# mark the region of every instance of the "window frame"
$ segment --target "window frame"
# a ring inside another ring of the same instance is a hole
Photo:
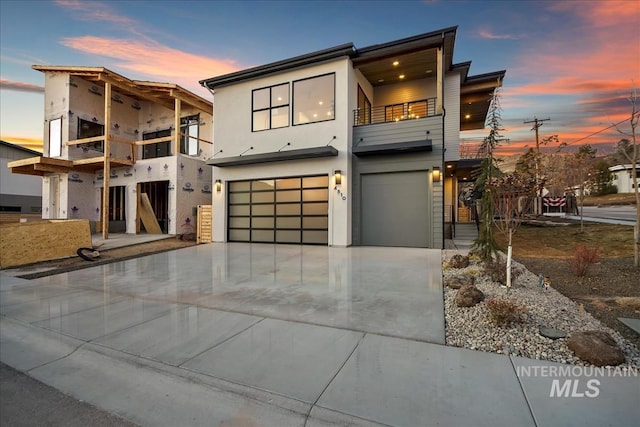
[[[96,121],[86,120],[79,117],[78,118],[77,139],[81,139],[94,137],[99,136],[104,136],[105,134],[104,124],[100,124],[100,123]],[[85,122],[97,129],[97,128],[101,129],[100,134],[98,135],[85,135],[81,133],[83,121]],[[85,144],[80,144],[92,150],[104,153],[104,140],[94,142]]]
[[[180,153],[191,156],[198,156],[200,151],[199,135],[200,113],[187,116],[181,118],[180,133]],[[193,154],[190,149],[192,148],[191,143],[193,139],[195,142],[195,151]],[[195,136],[190,132],[195,128]]]
[[[260,132],[269,130],[285,128],[290,126],[291,104],[291,92],[290,83],[286,82],[254,89],[251,92],[251,103],[252,107],[251,122],[251,132]],[[273,114],[274,110],[286,107],[288,111],[286,115],[287,119],[286,125],[274,127],[273,124]],[[284,104],[273,104],[273,88],[286,86],[287,96]],[[264,108],[256,108],[255,103],[255,92],[268,90],[268,106]],[[267,112],[268,116],[268,125],[266,128],[256,129],[255,116],[256,112]]]
[[[150,144],[146,144],[142,145],[142,160],[151,159],[155,158],[168,157],[172,156],[171,151],[171,141],[167,141]],[[157,130],[155,131],[143,132],[142,137],[142,141],[157,138],[171,136],[171,127],[166,129]],[[164,148],[165,146],[167,150],[167,154],[163,155],[159,155],[160,148]],[[155,153],[150,153],[151,147],[155,148]],[[158,135],[162,133],[169,133],[166,135]],[[146,154],[156,154],[149,156]]]
[[[337,73],[333,72],[323,74],[305,78],[292,81],[291,100],[291,106],[292,104],[291,113],[291,126],[298,126],[335,120],[336,114],[336,74]],[[328,119],[312,120],[302,123],[295,123],[296,112],[295,99],[295,87],[296,83],[304,82],[310,80],[322,78],[329,76],[333,76],[333,90],[331,102],[332,102],[332,111],[331,118]]]
[[[62,117],[57,117],[49,121],[49,157],[62,157]],[[55,130],[55,140],[53,145],[52,143],[52,135]],[[54,123],[59,123],[57,129],[52,129]],[[51,147],[55,147],[56,149],[54,152]]]

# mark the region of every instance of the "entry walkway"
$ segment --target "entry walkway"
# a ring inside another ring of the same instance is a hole
[[[549,398],[550,377],[517,375],[520,367],[560,366],[549,363],[443,346],[444,324],[439,250],[387,248],[339,248],[235,244],[202,245],[29,281],[0,274],[0,360],[75,397],[143,425],[257,425],[274,426],[381,425],[404,426],[433,425],[581,425],[631,425],[640,415],[637,403],[639,378],[602,378],[597,401],[586,397]]]

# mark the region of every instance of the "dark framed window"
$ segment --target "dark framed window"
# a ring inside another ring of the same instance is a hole
[[[260,131],[285,127],[289,126],[289,84],[287,83],[258,89],[252,91],[252,131]]]
[[[371,103],[363,90],[360,85],[358,85],[357,102],[358,113],[357,114],[357,125],[371,124]]]
[[[403,120],[404,118],[404,104],[396,104],[394,105],[385,106],[385,121],[387,122]]]
[[[78,124],[77,139],[90,138],[104,135],[104,125],[98,123],[93,121],[84,120],[78,117]],[[104,152],[104,140],[81,145],[90,149],[102,152]]]
[[[330,120],[335,120],[335,74],[332,73],[293,82],[293,125],[299,125]]]
[[[181,126],[180,131],[181,135],[180,142],[180,153],[192,156],[197,156],[199,153],[199,124],[200,118],[199,114],[181,118]]]
[[[170,141],[156,143],[143,145],[143,159],[148,159],[153,158],[171,156],[171,141]],[[166,129],[153,132],[149,132],[143,133],[143,140],[149,140],[158,138],[167,137],[171,136],[171,129]]]

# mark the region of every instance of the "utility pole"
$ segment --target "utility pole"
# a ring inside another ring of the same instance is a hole
[[[524,121],[525,124],[533,123],[534,125],[531,130],[535,130],[536,142],[535,169],[535,174],[536,188],[538,199],[534,205],[535,213],[539,215],[542,213],[542,207],[539,199],[542,194],[542,190],[540,187],[539,177],[540,175],[540,168],[539,164],[540,160],[539,137],[539,133],[538,129],[542,126],[545,121],[549,121],[551,118],[543,119],[538,119],[534,115],[534,119],[531,121]]]

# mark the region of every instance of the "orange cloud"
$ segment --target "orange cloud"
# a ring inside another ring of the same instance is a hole
[[[44,87],[37,85],[22,82],[6,80],[7,79],[0,79],[0,89],[5,90],[17,91],[21,92],[44,93]]]
[[[171,82],[180,84],[193,90],[202,90],[197,81],[202,79],[235,71],[239,68],[233,60],[223,60],[201,56],[181,51],[155,42],[127,39],[116,39],[92,36],[64,38],[61,43],[65,46],[90,54],[109,57],[121,62],[116,65],[122,68],[149,76],[152,76],[154,80],[167,79]]]
[[[37,139],[31,138],[12,135],[2,135],[0,138],[1,140],[33,150],[39,152],[43,152],[43,143],[42,139]]]

